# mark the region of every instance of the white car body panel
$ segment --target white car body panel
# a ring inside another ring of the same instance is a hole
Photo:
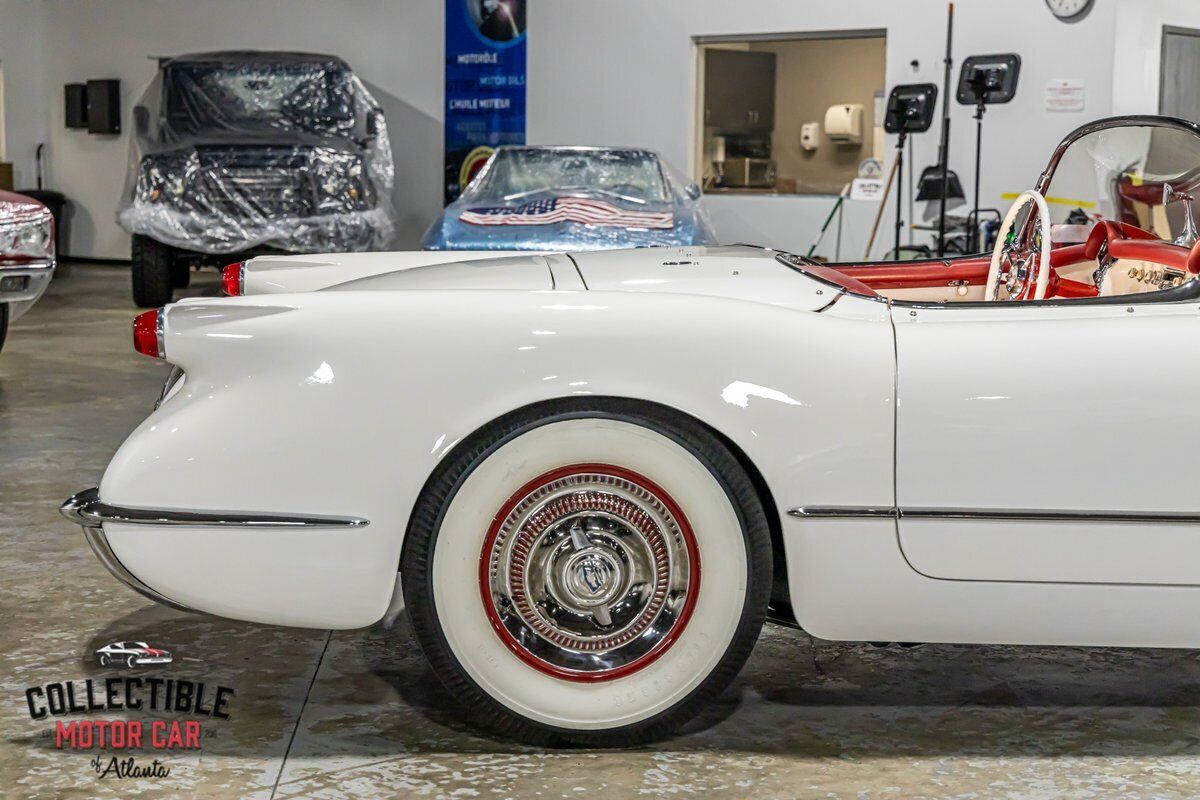
[[[245,511],[363,517],[367,527],[310,530],[232,529],[105,523],[104,530],[119,560],[156,592],[201,611],[269,623],[349,629],[378,621],[391,601],[409,513],[432,469],[461,439],[509,411],[545,400],[590,395],[632,398],[663,404],[699,419],[735,444],[762,475],[780,517],[795,617],[812,634],[833,639],[1187,646],[1200,644],[1199,589],[1190,585],[1191,542],[1166,526],[1139,540],[1160,551],[1139,559],[1123,530],[1055,528],[1062,541],[1025,525],[862,518],[791,517],[787,510],[819,506],[889,509],[906,504],[983,507],[1188,510],[1186,402],[1193,378],[1171,372],[1151,422],[1183,428],[1183,438],[1121,416],[1145,408],[1146,384],[1165,373],[1131,363],[1156,336],[1178,337],[1197,304],[1127,314],[1122,305],[1071,308],[1074,335],[1046,349],[1022,337],[1023,310],[1011,308],[926,311],[853,296],[778,263],[769,250],[688,248],[529,256],[471,267],[431,253],[320,257],[332,265],[311,266],[312,257],[273,258],[261,277],[251,261],[245,298],[187,300],[169,308],[164,334],[168,356],[187,376],[118,451],[99,489],[105,502],[134,508]],[[1020,468],[1032,477],[1004,501],[988,478]],[[1113,401],[1090,416],[1077,410],[1105,396]],[[1076,472],[1071,451],[1098,462]],[[976,398],[1002,394],[999,410]]]
[[[1193,423],[1200,391],[1200,373],[1182,364],[1177,347],[1200,333],[1198,304],[1139,302],[1133,297],[1128,305],[1049,305],[1023,308],[997,304],[987,308],[925,308],[896,315],[900,412],[897,439],[897,503],[902,508],[952,508],[1163,513],[1200,511],[1200,503],[1190,489],[1200,431]],[[1082,521],[900,519],[901,548],[915,570],[931,577],[950,579],[1200,585],[1200,533],[1195,524]]]
[[[494,260],[497,256],[496,252],[478,251],[419,251],[415,252],[364,252],[319,254],[300,256],[259,256],[244,262],[243,295],[273,294],[314,291],[356,279],[408,269],[446,263],[462,263],[479,260]]]

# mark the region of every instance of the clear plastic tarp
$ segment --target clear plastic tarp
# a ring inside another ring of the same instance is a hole
[[[424,249],[587,250],[659,245],[672,246],[715,244],[715,237],[697,187],[652,151],[630,148],[524,146],[504,146],[497,149],[456,201],[450,204],[421,241]]]
[[[395,170],[385,120],[378,104],[343,60],[332,56],[297,53],[232,51],[168,58],[134,109],[135,130],[127,179],[118,220],[124,229],[187,250],[215,254],[267,248],[298,252],[382,249],[391,237],[393,214],[390,201]]]
[[[43,205],[21,195],[0,191],[0,262],[14,261],[19,262],[52,259],[54,255],[53,220],[50,211]]]

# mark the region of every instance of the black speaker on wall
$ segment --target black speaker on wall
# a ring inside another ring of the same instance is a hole
[[[119,80],[110,79],[90,80],[86,83],[87,104],[87,128],[89,133],[108,134],[120,134],[120,111]]]
[[[81,83],[72,83],[64,85],[65,105],[65,124],[66,128],[83,129],[88,128],[87,99],[86,85]]]

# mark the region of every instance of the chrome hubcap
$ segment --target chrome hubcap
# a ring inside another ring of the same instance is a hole
[[[493,526],[483,552],[484,603],[498,633],[515,652],[533,666],[559,676],[592,680],[624,674],[649,662],[668,646],[685,623],[699,575],[696,548],[686,521],[668,497],[646,480],[616,468],[595,465],[557,471],[533,482],[511,499]]]

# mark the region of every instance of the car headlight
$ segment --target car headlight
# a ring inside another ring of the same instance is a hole
[[[185,159],[157,159],[149,158],[142,161],[136,187],[137,199],[149,202],[159,202],[182,197],[187,189],[187,177],[193,166]]]
[[[338,151],[326,148],[317,148],[313,155],[312,166],[317,209],[321,211],[332,212],[361,209],[367,206],[368,187],[362,160],[357,154]]]
[[[0,200],[0,257],[17,257],[39,259],[53,258],[54,253],[53,228],[53,217],[45,206],[5,201]]]

